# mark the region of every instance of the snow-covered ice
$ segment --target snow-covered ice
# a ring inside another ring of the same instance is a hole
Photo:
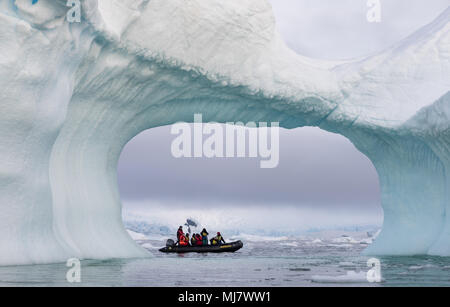
[[[82,0],[82,22],[70,24],[65,20],[66,6],[64,0],[41,0],[33,5],[27,0],[7,0],[0,3],[0,225],[0,265],[58,262],[73,257],[95,259],[145,257],[149,254],[131,239],[122,223],[116,168],[121,151],[127,142],[143,130],[180,121],[192,121],[193,113],[203,113],[203,120],[221,122],[278,121],[283,128],[314,126],[346,136],[372,161],[379,174],[385,219],[382,232],[365,253],[370,254],[408,255],[417,254],[450,255],[450,7],[428,25],[397,44],[375,56],[344,62],[319,61],[296,54],[285,45],[277,32],[270,4],[264,0],[191,0],[188,5],[182,0]]]

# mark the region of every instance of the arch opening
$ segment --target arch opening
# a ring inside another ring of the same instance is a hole
[[[377,173],[370,161],[353,146],[345,137],[312,127],[280,130],[280,148],[279,165],[272,169],[261,169],[258,157],[232,158],[175,158],[171,152],[171,144],[177,136],[170,133],[170,125],[144,131],[135,137],[125,146],[118,164],[118,175],[119,189],[123,206],[123,219],[126,228],[133,233],[141,233],[153,238],[173,236],[178,226],[184,224],[188,218],[210,229],[216,229],[229,236],[290,237],[314,234],[318,236],[327,231],[339,231],[343,233],[353,233],[366,239],[366,233],[375,233],[382,225],[382,213]]]

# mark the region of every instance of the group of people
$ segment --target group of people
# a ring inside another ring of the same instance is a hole
[[[209,233],[207,232],[205,228],[204,227],[200,234],[196,233],[193,234],[191,238],[190,237],[189,233],[184,233],[183,230],[182,226],[179,226],[179,228],[177,232],[177,244],[180,246],[208,246],[208,237]],[[219,231],[216,236],[210,240],[210,244],[213,245],[219,245],[223,243],[226,243]]]

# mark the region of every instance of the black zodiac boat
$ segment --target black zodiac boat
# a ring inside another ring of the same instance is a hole
[[[186,253],[190,252],[203,253],[215,253],[230,252],[234,252],[238,250],[244,246],[241,240],[237,241],[223,244],[219,245],[195,246],[176,246],[172,240],[167,240],[166,247],[159,249],[160,252],[169,253]]]

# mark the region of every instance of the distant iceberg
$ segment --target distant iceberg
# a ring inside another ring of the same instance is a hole
[[[416,33],[381,53],[372,57],[344,62],[317,61],[297,54],[285,46],[275,28],[275,21],[270,4],[265,0],[193,0],[187,5],[185,0],[82,0],[82,23],[68,23],[65,19],[67,9],[65,0],[40,0],[33,5],[29,0],[7,0],[0,3],[0,217],[0,265],[60,262],[72,257],[99,259],[123,257],[144,257],[148,254],[131,239],[122,224],[116,169],[121,150],[127,142],[143,130],[182,121],[191,122],[193,113],[202,113],[204,121],[228,122],[279,121],[283,128],[314,126],[346,136],[372,161],[379,174],[385,219],[382,232],[365,253],[372,254],[410,255],[417,254],[450,255],[450,8]]]

